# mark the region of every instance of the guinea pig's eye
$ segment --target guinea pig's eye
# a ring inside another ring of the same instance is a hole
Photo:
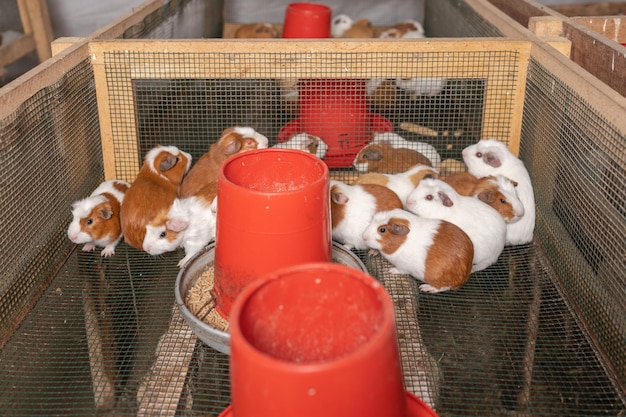
[[[159,237],[160,239],[164,239],[165,238],[167,234],[166,231],[164,231],[160,233]]]
[[[480,152],[476,152],[476,157],[481,158],[482,157],[482,153]]]
[[[499,200],[501,204],[505,204],[508,202],[504,199],[502,198]]]
[[[386,233],[386,228],[383,226],[382,226],[378,228],[378,233],[382,234]]]
[[[433,200],[434,196],[433,198],[433,195],[429,194],[425,196],[426,200]]]
[[[86,222],[86,226],[87,224],[88,226],[93,224],[93,219],[89,218]]]

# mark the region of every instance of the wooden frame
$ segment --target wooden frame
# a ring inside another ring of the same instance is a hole
[[[513,153],[518,151],[527,63],[531,46],[529,42],[490,38],[466,40],[425,39],[417,42],[410,40],[326,40],[215,40],[147,41],[126,40],[114,41],[95,41],[90,43],[90,50],[96,81],[106,178],[121,178],[123,174],[116,169],[115,161],[122,154],[138,155],[138,142],[134,117],[119,110],[115,97],[133,97],[133,80],[145,77],[144,73],[152,64],[153,53],[177,52],[170,57],[171,62],[162,68],[150,68],[150,78],[291,78],[295,75],[304,78],[328,77],[347,78],[369,78],[374,74],[381,77],[426,77],[433,76],[418,64],[419,54],[433,52],[461,53],[474,52],[504,51],[517,53],[519,61],[513,67],[513,73],[495,71],[494,65],[486,56],[480,65],[469,68],[451,58],[445,62],[445,73],[440,75],[449,78],[487,78],[482,134],[507,141]],[[225,61],[218,73],[211,73],[205,67],[191,68],[181,63],[183,53],[224,53]],[[127,68],[116,66],[116,90],[112,92],[107,83],[106,53],[122,52],[127,53],[142,52]],[[407,65],[400,69],[387,64],[366,61],[366,53],[394,53],[415,53],[415,65]],[[249,54],[254,53],[270,53],[277,54],[276,66],[256,67],[248,62],[244,65],[233,58],[235,54]],[[350,53],[350,62],[343,62],[328,58],[319,53]],[[131,137],[119,138],[120,129],[116,129],[119,146],[114,146],[113,125],[123,126],[123,132],[134,132]],[[497,128],[503,122],[495,123],[503,115],[495,111],[504,107],[511,117],[505,127]],[[514,79],[514,89],[504,92],[502,86]],[[124,179],[132,181],[135,172],[129,172],[130,178]],[[362,61],[354,57],[363,52]],[[278,59],[288,53],[290,59]],[[298,58],[290,58],[299,53]]]
[[[0,47],[0,72],[5,67],[20,59],[32,51],[36,51],[39,62],[43,62],[52,56],[50,44],[52,40],[53,36],[46,0],[17,0],[18,9],[22,25],[23,33],[20,37],[7,44]]]

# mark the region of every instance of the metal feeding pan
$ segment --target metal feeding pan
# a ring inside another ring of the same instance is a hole
[[[193,257],[179,272],[176,280],[175,291],[176,301],[179,307],[181,314],[197,337],[209,346],[222,353],[226,354],[230,354],[230,336],[228,332],[220,330],[216,327],[207,323],[192,313],[185,301],[190,290],[205,271],[209,270],[214,261],[215,249],[214,243],[210,245]],[[332,242],[332,262],[343,264],[366,272],[368,270],[358,256],[338,242]],[[214,303],[208,306],[202,311],[204,312],[214,308]]]

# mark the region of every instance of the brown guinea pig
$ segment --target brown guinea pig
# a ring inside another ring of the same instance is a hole
[[[234,36],[234,38],[278,38],[278,32],[271,23],[251,23],[249,24],[243,24],[236,29]]]
[[[461,172],[446,177],[442,180],[450,185],[461,195],[475,197],[487,204],[499,212],[504,219],[506,223],[513,223],[521,219],[524,214],[524,207],[517,193],[516,189],[517,183],[502,175],[489,176],[480,178],[466,172]]]
[[[84,244],[82,251],[91,251],[99,246],[103,247],[101,256],[112,256],[115,252],[115,248],[122,238],[122,231],[120,221],[120,207],[126,192],[130,186],[127,182],[118,180],[110,180],[102,183],[86,198],[77,201],[72,204],[72,220],[67,231],[69,239],[75,244]]]
[[[467,234],[459,227],[449,222],[439,219],[423,218],[402,209],[377,212],[363,234],[363,239],[370,249],[377,250],[394,266],[388,271],[393,274],[408,274],[425,283],[419,286],[421,291],[433,293],[457,289],[467,281],[471,273],[474,251],[472,242]]]
[[[417,164],[421,165],[432,166],[430,160],[422,154],[412,149],[404,148],[395,148],[391,145],[387,143],[376,143],[367,145],[361,149],[355,158],[353,165],[357,171],[363,173],[368,172],[372,172],[392,174],[406,171]]]
[[[178,190],[184,176],[189,170],[192,158],[189,154],[180,150],[174,146],[163,146],[159,145],[148,152],[145,157],[143,165],[125,195],[120,211],[121,224],[125,241],[136,248],[141,250],[145,236],[147,225],[155,218],[168,212],[174,200],[178,194]]]
[[[216,194],[219,169],[226,159],[233,155],[250,150],[267,148],[268,144],[268,139],[263,135],[257,132],[252,127],[245,127],[235,126],[224,130],[217,142],[212,145],[207,153],[201,156],[191,169],[184,179],[181,185],[179,195],[182,199],[193,196],[201,197],[211,203]]]
[[[390,210],[394,208],[402,208],[403,204],[397,195],[387,187],[375,184],[361,184],[349,185],[337,180],[330,180],[332,238],[342,243],[350,249],[368,249],[363,239],[362,234],[376,212],[383,210]]]

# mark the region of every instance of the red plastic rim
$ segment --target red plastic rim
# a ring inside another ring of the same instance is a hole
[[[407,417],[439,417],[437,413],[430,407],[420,399],[411,393],[406,390],[407,408]],[[218,417],[233,417],[235,416],[232,409],[232,405],[230,405],[220,413]]]

